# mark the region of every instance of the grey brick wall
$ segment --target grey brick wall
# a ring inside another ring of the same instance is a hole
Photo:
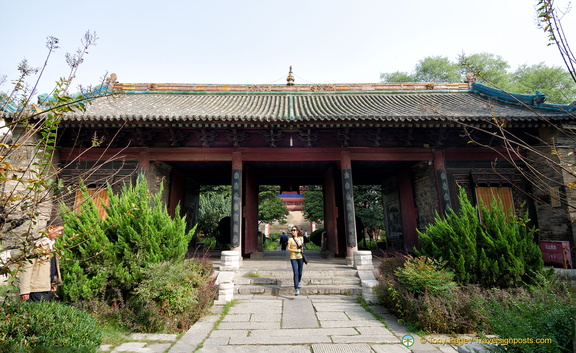
[[[574,155],[575,147],[573,137],[567,136],[557,130],[551,129],[541,129],[540,133],[543,140],[549,143],[555,142],[557,153],[553,153],[549,147],[541,146],[537,149],[548,158],[541,157],[536,153],[528,153],[528,157],[533,166],[548,179],[539,180],[535,178],[531,178],[532,187],[535,198],[535,208],[537,215],[540,238],[544,240],[570,240],[573,247],[576,237],[572,223],[576,220],[573,206],[576,205],[576,193],[574,189],[570,189],[567,185],[575,180],[573,176],[576,159]],[[553,189],[556,188],[560,197],[559,204],[555,199]],[[569,170],[563,170],[558,166],[560,165]]]

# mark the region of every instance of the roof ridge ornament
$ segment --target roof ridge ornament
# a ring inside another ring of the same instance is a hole
[[[292,70],[292,66],[290,66],[289,75],[288,73],[287,82],[287,86],[293,86],[295,81]]]
[[[468,72],[465,76],[466,80],[464,81],[469,84],[468,85],[469,89],[472,89],[472,85],[477,81],[477,79],[474,73],[470,72]]]

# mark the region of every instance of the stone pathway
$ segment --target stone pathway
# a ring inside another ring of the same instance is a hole
[[[226,315],[222,315],[223,305],[216,305],[213,309],[213,314],[203,318],[177,341],[175,335],[153,335],[131,336],[136,341],[125,343],[116,347],[102,347],[104,352],[153,353],[167,352],[172,353],[214,353],[218,352],[227,353],[268,353],[286,352],[291,353],[333,353],[337,352],[366,353],[440,353],[453,353],[457,350],[449,345],[422,343],[420,337],[409,332],[380,306],[371,306],[370,310],[377,314],[377,317],[360,305],[355,297],[345,296],[278,296],[248,295],[236,297],[236,303],[230,307]],[[402,344],[402,338],[408,333],[414,338],[414,345],[408,348]]]

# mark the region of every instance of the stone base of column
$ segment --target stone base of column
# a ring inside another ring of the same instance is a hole
[[[239,269],[240,267],[240,252],[231,250],[229,251],[222,251],[221,254],[221,262],[220,271],[235,271]]]
[[[354,266],[354,258],[351,256],[347,256],[346,258],[346,262],[347,266],[351,266],[350,267]]]
[[[370,270],[374,269],[372,256],[372,252],[370,251],[355,251],[354,254],[354,267],[359,270]]]
[[[223,303],[227,303],[233,300],[234,296],[234,283],[229,282],[227,283],[221,283],[219,286],[219,291],[218,302]]]

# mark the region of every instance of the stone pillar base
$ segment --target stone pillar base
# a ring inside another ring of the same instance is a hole
[[[370,251],[355,251],[354,254],[354,267],[359,270],[370,270],[374,269],[372,257],[372,252]]]
[[[220,271],[234,271],[239,269],[240,267],[240,252],[236,251],[222,251],[221,254],[221,262]]]
[[[218,302],[226,303],[232,301],[234,296],[234,283],[230,282],[226,282],[228,283],[221,283],[219,286],[219,291]]]

